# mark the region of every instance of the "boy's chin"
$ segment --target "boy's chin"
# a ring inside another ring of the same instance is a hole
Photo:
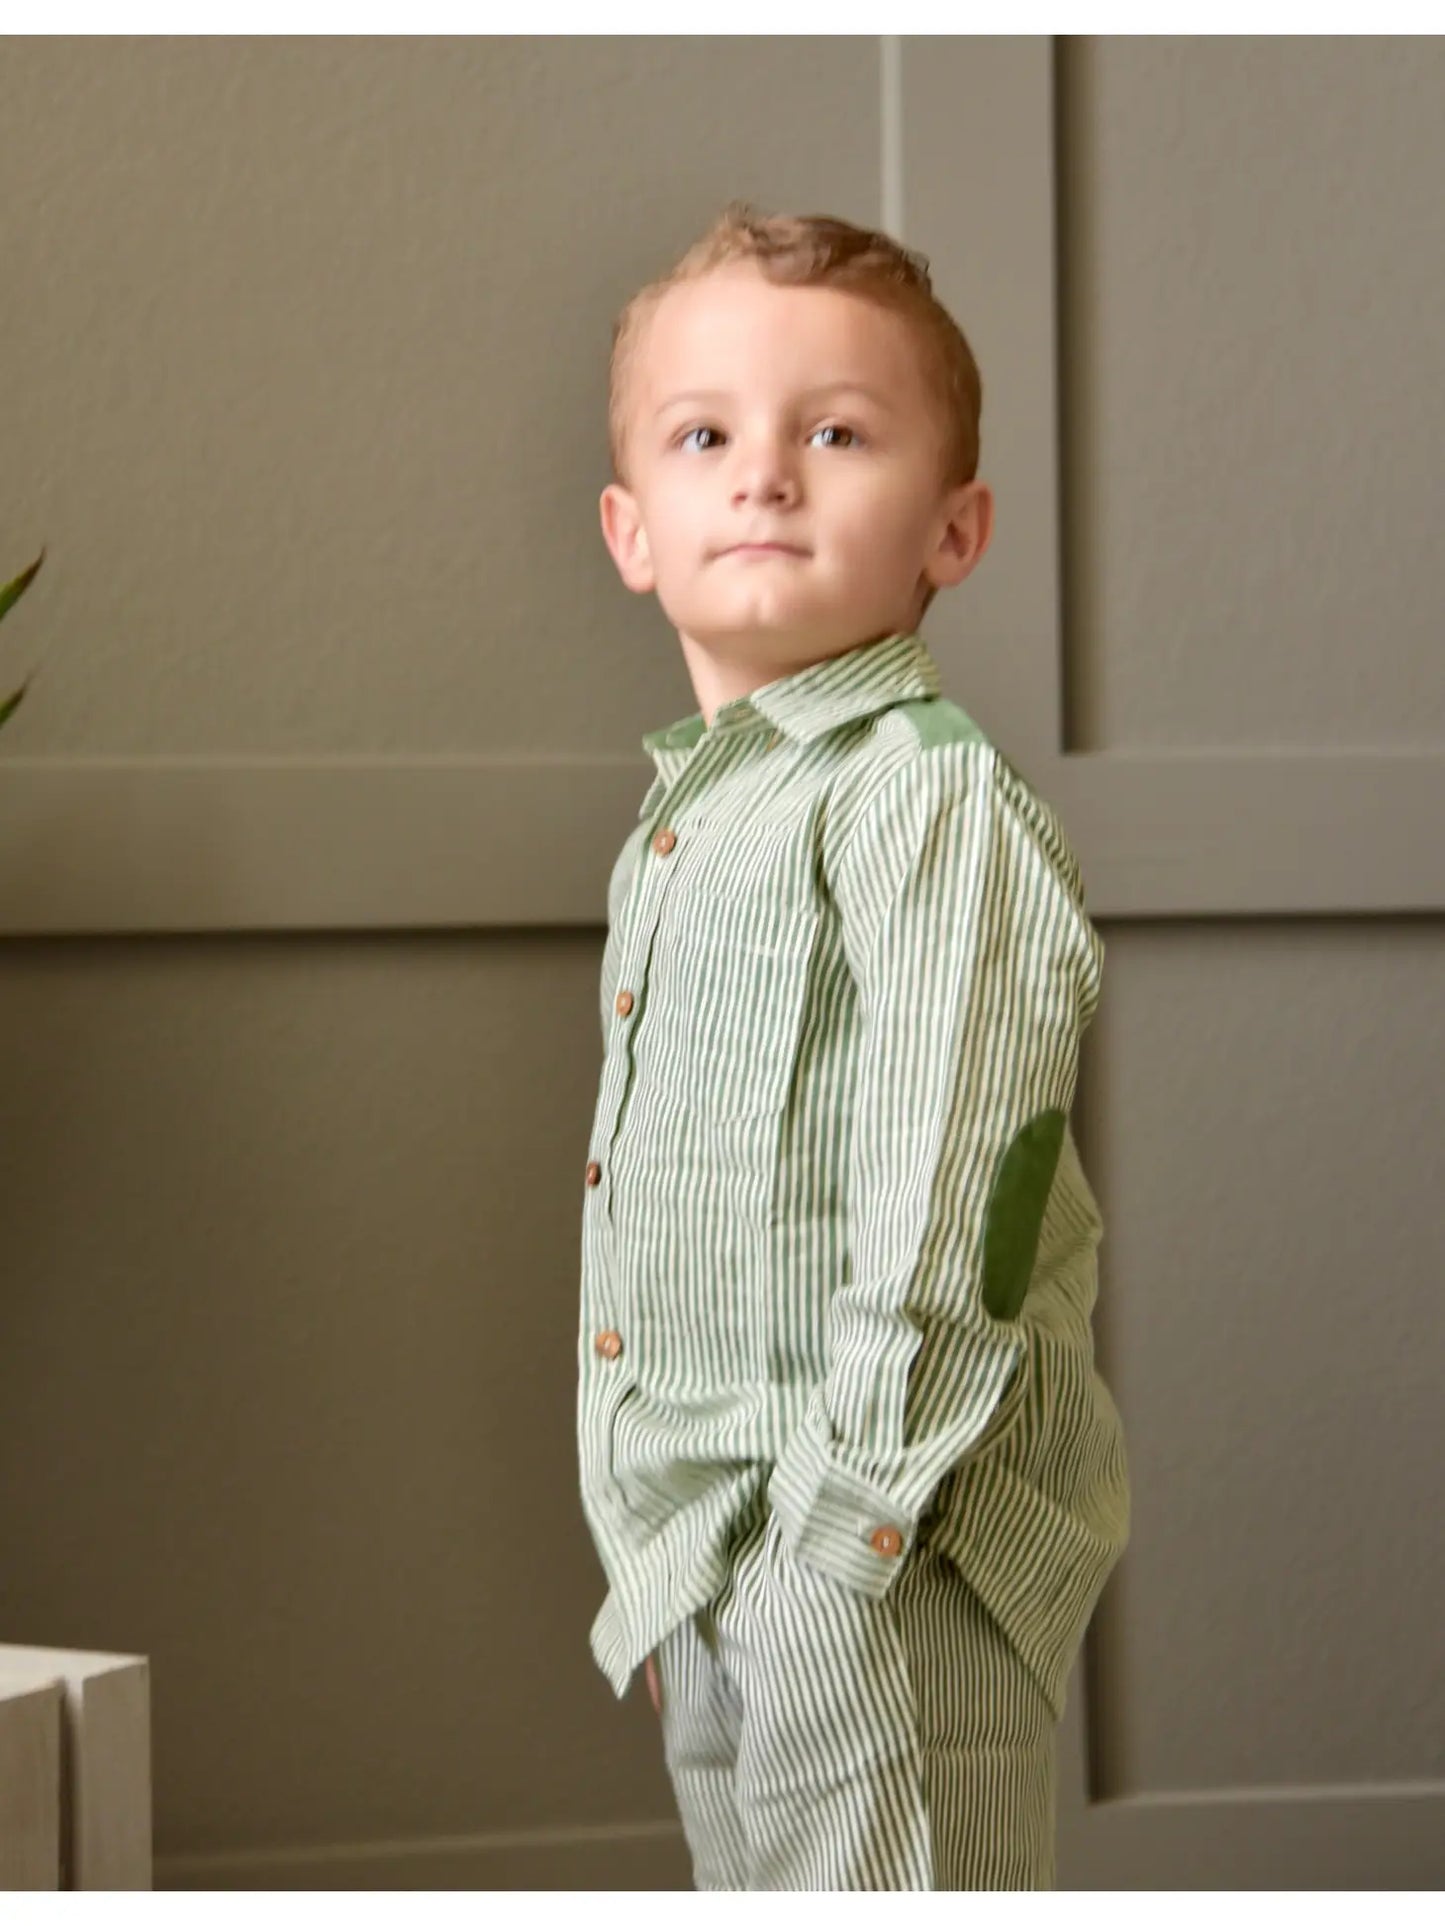
[[[733,651],[775,644],[779,641],[805,639],[827,644],[857,627],[857,608],[836,609],[801,598],[759,598],[741,607],[735,597],[723,605],[711,603],[664,611],[675,628],[702,646]]]

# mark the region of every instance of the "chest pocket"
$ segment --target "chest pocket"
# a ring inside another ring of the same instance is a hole
[[[770,909],[745,895],[712,899],[706,924],[660,932],[651,982],[650,1004],[655,1070],[677,1091],[683,1107],[699,1117],[711,1119],[757,1118],[780,1110],[786,1101],[797,1054],[818,913],[810,903]]]

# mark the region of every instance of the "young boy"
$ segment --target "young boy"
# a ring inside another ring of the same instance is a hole
[[[1119,1414],[1094,1365],[1091,1323],[1102,1225],[1069,1128],[1080,1039],[1098,1003],[1104,945],[1086,914],[1078,864],[1054,813],[962,710],[946,700],[917,626],[937,590],[965,579],[991,539],[993,497],[976,477],[981,384],[967,341],[933,295],[924,257],[840,220],[759,216],[742,201],[624,311],[614,335],[610,428],[614,474],[600,501],[603,536],[627,588],[656,595],[677,632],[700,711],[643,739],[658,771],[611,875],[602,977],[603,1066],[585,1178],[578,1432],[583,1507],[611,1588],[591,1632],[594,1655],[619,1696],[644,1660],[699,1889],[1035,1889],[1055,1884],[1055,1738],[1069,1670],[1101,1588],[1128,1539],[1129,1487]]]

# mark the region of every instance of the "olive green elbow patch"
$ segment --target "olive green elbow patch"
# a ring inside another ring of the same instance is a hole
[[[1046,1207],[1060,1155],[1066,1120],[1065,1112],[1056,1108],[1041,1111],[1019,1129],[999,1162],[986,1211],[983,1245],[983,1304],[995,1318],[1010,1320],[1017,1316],[1024,1300],[1033,1268]]]

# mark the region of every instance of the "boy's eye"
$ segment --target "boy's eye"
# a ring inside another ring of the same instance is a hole
[[[813,431],[815,435],[824,433],[843,434],[851,437],[849,445],[856,445],[860,439],[856,431],[847,425],[839,423],[830,423],[819,427]],[[709,434],[714,435],[720,432],[708,424],[701,424],[681,434],[675,445],[682,447],[695,435]]]

